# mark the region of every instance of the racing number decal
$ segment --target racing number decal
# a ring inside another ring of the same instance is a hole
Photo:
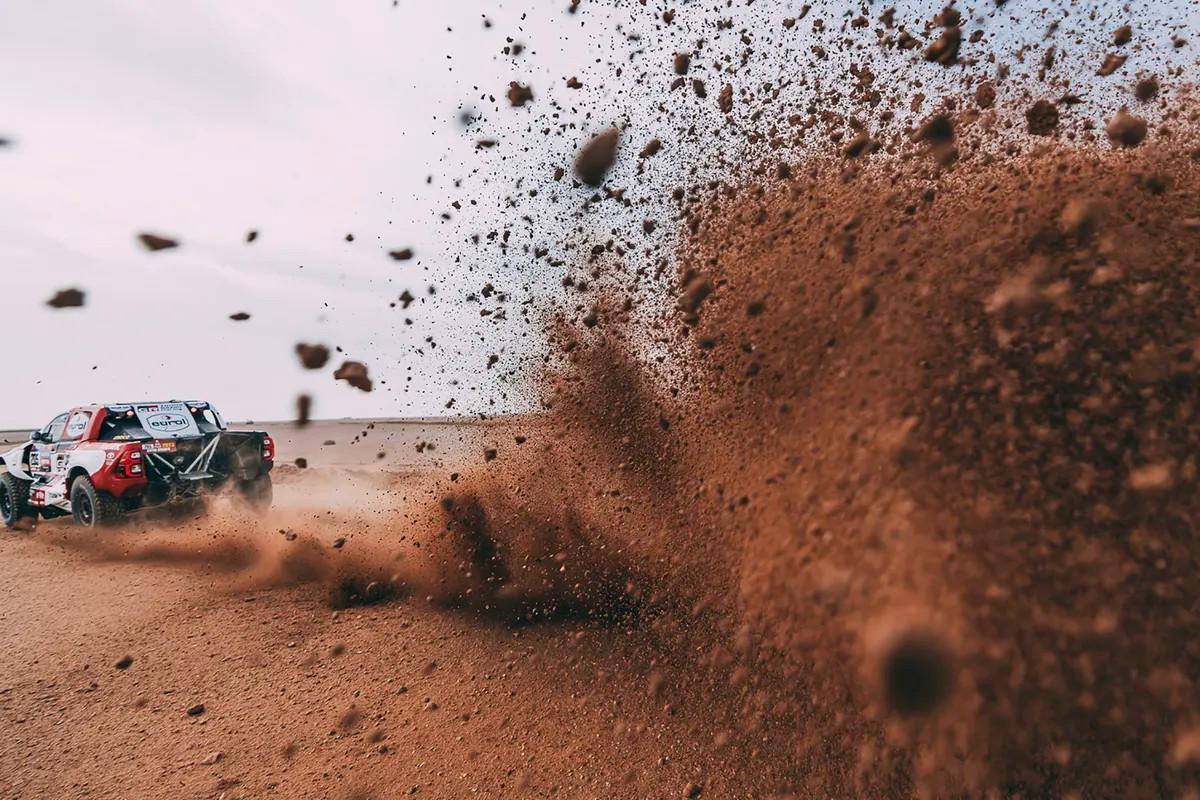
[[[36,447],[31,454],[30,463],[30,472],[43,474],[51,472],[51,453],[48,448],[40,447]]]

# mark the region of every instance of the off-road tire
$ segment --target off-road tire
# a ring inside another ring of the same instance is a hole
[[[31,515],[30,508],[28,504],[30,482],[17,478],[10,473],[6,472],[0,475],[0,516],[6,528],[11,529],[15,528],[22,519]]]
[[[104,492],[97,490],[88,476],[80,476],[71,484],[70,499],[75,524],[84,527],[96,527],[114,524],[121,516],[122,508],[119,500]]]
[[[273,486],[271,477],[269,473],[263,473],[252,479],[238,482],[237,491],[243,502],[247,504],[252,511],[262,513],[270,509],[273,499]]]

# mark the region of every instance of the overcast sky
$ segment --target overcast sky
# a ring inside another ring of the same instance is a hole
[[[565,14],[565,1],[522,23],[521,12],[491,3],[364,2],[332,3],[322,0],[81,0],[77,2],[0,3],[0,137],[13,141],[0,151],[0,275],[5,347],[0,427],[34,424],[75,403],[142,398],[209,398],[231,418],[289,418],[301,390],[315,395],[318,417],[436,415],[453,396],[458,408],[487,408],[476,391],[487,350],[462,332],[478,321],[478,308],[418,302],[404,314],[388,306],[405,288],[420,298],[431,283],[450,299],[458,276],[448,263],[448,246],[464,232],[438,218],[449,207],[448,184],[479,163],[474,133],[463,129],[458,111],[487,91],[501,97],[510,79],[535,82],[543,98],[551,76],[561,85],[562,61],[578,62],[603,20]],[[300,367],[291,350],[300,340],[340,345],[389,383],[368,395]],[[53,310],[44,304],[56,290],[82,288],[88,299],[83,309]],[[143,230],[180,239],[180,248],[149,254],[135,239]],[[501,53],[509,36],[535,49],[514,60]],[[405,246],[416,250],[417,260],[394,263],[385,253]],[[438,354],[413,352],[430,335],[441,346]],[[234,323],[227,316],[242,310],[252,319]],[[253,245],[243,241],[251,228],[261,232]],[[504,108],[513,117],[530,110]]]
[[[511,395],[497,404],[496,380],[513,349],[537,349],[536,336],[498,335],[463,298],[482,282],[461,243],[471,234],[505,226],[504,202],[469,203],[487,194],[499,199],[524,169],[545,168],[547,150],[563,165],[587,133],[618,122],[638,141],[661,135],[670,155],[674,133],[655,111],[670,78],[670,54],[697,42],[682,20],[705,12],[700,4],[680,4],[677,24],[660,30],[651,9],[634,19],[615,3],[585,0],[578,14],[567,14],[567,0],[516,3],[292,0],[63,0],[0,3],[0,137],[13,143],[0,149],[0,353],[0,428],[41,424],[66,407],[80,403],[177,397],[212,400],[229,419],[290,419],[298,392],[314,395],[316,417],[425,416],[451,412],[500,411],[522,407]],[[1107,84],[1111,104],[1125,102],[1134,71],[1164,71],[1167,58],[1195,66],[1196,0],[1176,0],[1137,8],[1134,59]],[[1047,26],[1064,15],[1040,4],[1009,2],[999,12],[989,0],[974,21],[989,33],[984,46],[1011,53],[1025,43],[1045,44]],[[1103,42],[1129,15],[1121,2],[1081,3],[1056,40],[1062,50],[1077,42]],[[692,69],[710,69],[722,44],[737,50],[741,26],[769,25],[774,33],[791,2],[730,6],[736,25],[722,33],[706,25],[706,55]],[[805,41],[796,38],[794,52],[761,48],[739,84],[774,80],[798,63]],[[918,53],[889,66],[925,75],[925,92],[958,93],[959,72],[921,63]],[[379,383],[370,395],[333,381],[329,373],[345,356],[366,362]],[[304,372],[292,352],[298,340],[342,346],[346,351],[321,372]],[[532,142],[522,130],[557,101],[563,111],[554,121],[576,126],[555,141]],[[654,163],[664,185],[699,161],[734,153],[683,152]],[[535,90],[534,106],[514,110],[503,97],[510,79],[528,82]],[[54,310],[44,304],[57,290],[78,287],[88,295],[85,308]],[[896,2],[902,20],[927,21],[943,2]],[[178,248],[149,254],[135,238],[142,231],[180,239]],[[816,3],[812,15],[843,21],[851,3]],[[714,103],[679,94],[670,101],[693,103],[696,117],[719,116]],[[1062,74],[1088,83],[1092,68],[1059,57]],[[406,312],[390,306],[405,289],[419,299]],[[413,247],[417,259],[395,263],[386,251]],[[467,129],[459,117],[464,106],[483,115]],[[485,370],[488,355],[498,350],[506,355],[497,370]],[[844,80],[847,65],[830,61],[831,81]],[[527,48],[519,57],[503,53],[510,37]],[[1191,33],[1187,47],[1173,50],[1169,35]],[[482,135],[501,140],[494,150],[475,149]],[[640,89],[629,78],[640,71],[655,78]],[[634,168],[632,158],[617,163],[618,180]],[[568,76],[580,77],[584,90],[564,88]],[[793,102],[810,102],[798,81]],[[1086,105],[1083,112],[1103,120],[1103,109]],[[252,315],[242,323],[227,318],[237,311]]]

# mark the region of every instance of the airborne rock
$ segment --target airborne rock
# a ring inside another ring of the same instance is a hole
[[[579,151],[575,163],[575,171],[580,180],[589,186],[598,187],[603,183],[605,176],[615,161],[619,138],[619,130],[613,127],[595,136]]]
[[[1059,112],[1054,104],[1046,100],[1039,100],[1025,112],[1028,130],[1032,135],[1046,136],[1052,134],[1057,127],[1059,120]]]
[[[85,293],[78,289],[64,289],[55,293],[55,295],[46,301],[46,305],[56,309],[82,307],[85,303]]]
[[[350,385],[364,392],[372,392],[373,382],[369,376],[367,367],[359,361],[347,360],[335,371],[333,377],[337,380],[344,380]]]
[[[513,107],[521,107],[533,100],[533,94],[532,89],[528,86],[512,80],[509,85],[507,96],[510,103]]]
[[[179,242],[173,239],[150,233],[140,233],[137,238],[147,250],[154,252],[179,247]]]
[[[323,368],[328,361],[330,355],[330,351],[326,346],[319,344],[309,344],[301,342],[296,345],[295,350],[302,364],[305,369],[313,370]]]
[[[1114,144],[1127,148],[1137,147],[1146,137],[1148,130],[1148,126],[1145,120],[1130,114],[1123,108],[1106,126],[1106,132],[1109,138]]]

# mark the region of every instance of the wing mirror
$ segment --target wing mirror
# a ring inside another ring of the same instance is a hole
[[[36,430],[31,432],[30,437],[30,441],[35,442],[40,442],[45,441],[45,437],[44,433],[40,430]]]

